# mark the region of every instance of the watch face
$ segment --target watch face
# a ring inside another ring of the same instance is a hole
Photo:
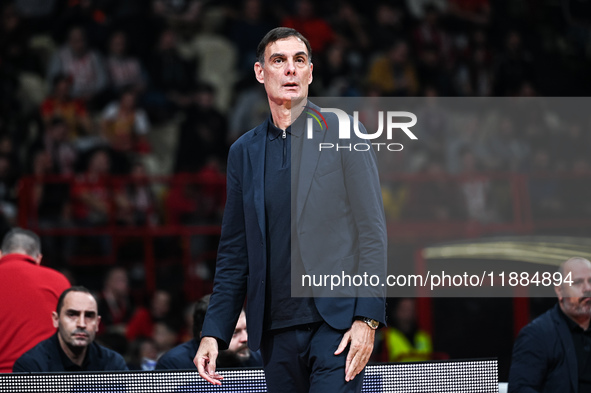
[[[365,321],[372,329],[377,329],[379,326],[379,322],[375,320],[367,318]]]

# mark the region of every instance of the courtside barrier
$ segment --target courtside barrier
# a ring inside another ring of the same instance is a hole
[[[0,393],[52,392],[85,393],[157,393],[198,392],[239,393],[237,392],[260,393],[266,392],[265,378],[262,369],[228,369],[219,371],[224,377],[222,386],[214,386],[200,378],[196,370],[166,371],[93,372],[69,373],[36,373],[0,374]],[[387,392],[422,393],[452,393],[499,392],[497,359],[471,360],[437,361],[405,363],[375,364],[367,366],[362,392],[367,393]]]

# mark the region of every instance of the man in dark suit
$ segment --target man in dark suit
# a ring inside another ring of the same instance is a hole
[[[574,393],[591,392],[591,263],[586,259],[575,257],[564,262],[559,269],[565,279],[572,279],[572,284],[564,283],[554,288],[559,300],[558,304],[523,328],[514,344],[512,361],[509,378],[509,392],[520,393],[549,392]]]
[[[341,291],[338,298],[325,297],[328,292],[313,288],[308,297],[292,297],[292,279],[299,274],[318,274],[330,271],[354,274],[369,271],[386,275],[386,230],[375,153],[371,150],[365,152],[345,151],[319,152],[318,141],[307,141],[303,125],[296,123],[306,106],[319,109],[307,100],[308,86],[312,81],[311,48],[306,38],[293,29],[277,28],[270,31],[259,44],[254,70],[257,80],[265,86],[271,113],[267,121],[245,134],[230,148],[227,173],[227,199],[222,228],[213,292],[203,328],[200,346],[194,360],[201,376],[213,384],[220,384],[221,377],[215,371],[218,352],[227,347],[245,298],[251,350],[261,349],[268,390],[272,392],[360,392],[364,368],[371,354],[376,328],[385,321],[385,298],[379,290],[362,296]],[[329,132],[319,133],[324,142],[337,142],[338,118],[326,115]]]
[[[190,369],[194,368],[193,359],[198,348],[205,316],[211,295],[206,295],[195,304],[193,315],[193,334],[194,338],[173,348],[160,357],[156,365],[156,370],[177,370]],[[218,357],[217,366],[225,368],[250,367],[262,367],[262,361],[260,353],[250,351],[247,345],[248,337],[245,314],[242,310],[230,342],[228,350],[220,352]]]
[[[126,363],[121,355],[94,342],[100,321],[96,299],[85,287],[77,286],[65,290],[61,295],[58,301],[56,311],[52,313],[53,326],[59,330],[51,337],[41,342],[21,356],[15,363],[13,367],[13,372],[52,372],[75,371],[105,371],[128,370]]]

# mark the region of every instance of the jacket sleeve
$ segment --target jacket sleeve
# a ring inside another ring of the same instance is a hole
[[[248,265],[246,235],[242,188],[242,154],[244,154],[243,146],[236,142],[230,150],[228,159],[227,174],[227,197],[223,220],[217,260],[213,291],[205,318],[201,337],[209,336],[217,339],[220,350],[227,349],[230,342],[245,299],[247,285]]]
[[[353,218],[358,232],[359,252],[359,263],[358,274],[377,275],[382,282],[386,279],[387,265],[387,231],[377,164],[377,158],[374,151],[371,149],[367,151],[343,151],[343,165],[345,176],[345,184]],[[385,287],[379,286],[375,287],[366,286],[360,287],[355,309],[355,316],[366,317],[374,319],[385,325]],[[353,136],[352,143],[365,142],[356,136]],[[365,133],[365,128],[360,124],[361,131]]]
[[[549,359],[548,340],[541,327],[531,324],[522,329],[515,342],[513,350],[512,360],[509,377],[509,382],[508,389],[509,393],[531,393],[542,392],[546,376],[549,371],[551,359]]]

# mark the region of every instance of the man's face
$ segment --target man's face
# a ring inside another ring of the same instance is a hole
[[[264,55],[264,64],[257,62],[255,65],[255,73],[257,80],[265,85],[265,89],[270,100],[278,105],[283,105],[290,100],[299,101],[308,96],[308,86],[312,81],[312,72],[313,66],[309,61],[309,56],[305,43],[298,38],[293,36],[288,38],[279,40],[267,45]]]
[[[54,327],[58,329],[58,334],[62,342],[71,347],[85,347],[94,341],[100,320],[95,299],[89,293],[72,291],[68,293],[64,299],[63,305],[59,315],[55,312],[52,314]]]
[[[591,262],[583,259],[578,259],[567,262],[564,267],[563,277],[567,278],[568,273],[572,273],[572,285],[565,283],[555,289],[558,296],[561,307],[565,314],[572,318],[578,318],[591,317]]]
[[[240,316],[233,335],[227,351],[231,352],[235,354],[237,358],[243,361],[247,360],[250,356],[250,352],[247,345],[248,338],[246,324],[246,317],[243,311]]]

